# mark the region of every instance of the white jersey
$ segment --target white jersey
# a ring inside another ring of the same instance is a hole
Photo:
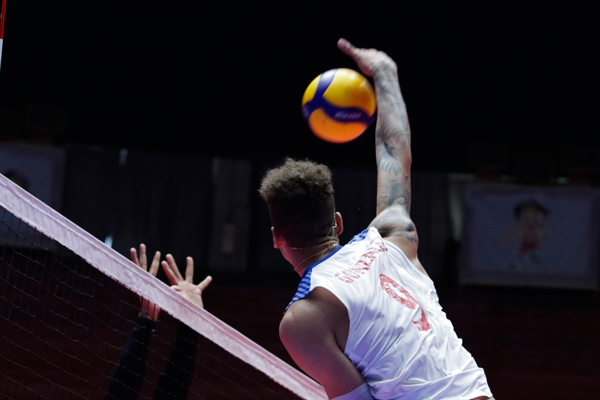
[[[350,324],[345,353],[361,373],[375,399],[472,399],[479,396],[492,396],[483,370],[479,368],[470,353],[464,347],[442,309],[433,282],[413,265],[401,250],[393,244],[383,240],[376,228],[369,228],[353,238],[346,246],[340,247],[326,258],[308,268],[302,279],[298,291],[290,304],[303,298],[316,287],[323,287],[331,292],[344,304],[348,311]]]

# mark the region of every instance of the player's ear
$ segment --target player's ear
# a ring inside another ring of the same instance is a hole
[[[343,220],[341,214],[338,212],[336,212],[334,216],[334,227],[336,235],[339,236],[342,234],[343,230]]]
[[[275,228],[276,227],[272,226],[271,229],[273,239],[274,247],[275,248],[280,248],[282,244],[282,240]]]

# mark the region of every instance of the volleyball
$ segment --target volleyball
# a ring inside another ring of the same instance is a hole
[[[327,71],[316,77],[308,86],[303,96],[302,103],[302,112],[304,117],[313,133],[321,139],[333,143],[345,143],[353,140],[360,136],[371,124],[375,118],[376,104],[376,95],[369,81],[361,74],[353,70],[345,68],[339,68]]]

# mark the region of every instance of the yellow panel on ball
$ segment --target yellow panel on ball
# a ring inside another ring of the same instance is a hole
[[[374,120],[376,111],[376,98],[374,90],[367,79],[359,73],[349,69],[341,68],[327,71],[316,78],[310,83],[305,92],[302,101],[302,112],[311,130],[321,139],[334,143],[344,143],[355,139],[363,133]]]
[[[344,108],[353,107],[359,108],[365,111],[368,115],[372,115],[375,111],[376,107],[376,96],[369,82],[364,76],[353,70],[345,68],[339,68],[335,74],[333,80],[323,95],[330,103]]]

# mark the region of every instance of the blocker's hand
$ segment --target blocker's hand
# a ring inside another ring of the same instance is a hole
[[[160,263],[160,253],[158,250],[155,254],[149,269],[148,270],[147,264],[146,247],[144,244],[140,244],[139,258],[135,248],[130,248],[131,260],[140,267],[151,274],[152,276],[156,277]],[[140,300],[142,304],[142,308],[139,315],[156,321],[158,318],[160,311],[160,307],[148,300],[140,296]]]
[[[182,276],[172,255],[167,253],[166,260],[162,262],[162,266],[174,290],[178,292],[183,296],[203,309],[202,293],[212,281],[212,276],[207,276],[203,281],[196,285],[193,283],[194,267],[192,256],[185,259],[187,263],[185,273],[185,280]]]
[[[372,77],[374,69],[378,66],[382,66],[384,65],[393,68],[394,71],[397,71],[397,64],[385,53],[375,49],[369,49],[357,48],[345,39],[341,38],[337,44],[339,49],[345,54],[351,57],[357,64],[363,74]]]

